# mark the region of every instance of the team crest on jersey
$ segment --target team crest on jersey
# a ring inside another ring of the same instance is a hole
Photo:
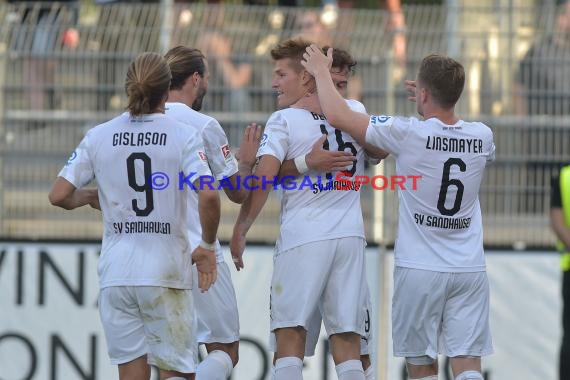
[[[207,161],[207,157],[204,151],[198,151],[198,155],[201,160],[203,161]]]
[[[386,126],[392,124],[388,122],[393,118],[391,116],[381,115],[374,115],[370,117],[370,123],[371,125],[382,126]]]
[[[260,146],[259,146],[260,148],[266,145],[266,144],[268,140],[268,136],[265,132],[262,137],[260,142]]]
[[[72,162],[77,156],[77,152],[75,151],[74,150],[68,159],[66,165],[70,165]]]
[[[225,160],[226,159],[231,155],[231,150],[229,144],[224,144],[226,145],[221,146],[221,151]]]

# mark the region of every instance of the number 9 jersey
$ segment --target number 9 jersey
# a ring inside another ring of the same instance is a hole
[[[395,245],[395,266],[443,272],[475,272],[485,270],[482,219],[478,194],[487,162],[494,160],[495,150],[492,130],[480,122],[466,122],[461,120],[450,126],[433,117],[424,121],[413,117],[371,116],[366,133],[366,142],[385,150],[395,157],[397,174],[401,176],[419,176],[415,190],[411,185],[397,191],[400,203],[398,234]]]
[[[187,236],[186,217],[188,192],[193,182],[201,176],[212,175],[207,164],[202,140],[197,131],[163,114],[152,114],[134,118],[126,113],[90,129],[59,174],[77,188],[85,186],[95,178],[97,182],[104,226],[101,254],[98,269],[101,288],[112,286],[157,286],[182,289],[191,289],[191,254]]]

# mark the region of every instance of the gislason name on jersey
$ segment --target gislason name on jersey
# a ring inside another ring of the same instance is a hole
[[[137,133],[131,132],[120,132],[113,134],[112,142],[112,146],[139,146],[158,145],[162,146],[166,145],[167,135],[166,133],[150,132],[141,132]]]
[[[471,139],[467,138],[455,138],[436,136],[427,136],[425,148],[428,150],[433,150],[449,152],[460,153],[483,153],[483,140],[476,138]]]

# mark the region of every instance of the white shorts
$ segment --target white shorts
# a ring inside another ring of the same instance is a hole
[[[196,351],[194,331],[194,318],[192,294],[190,290],[176,289],[152,286],[119,286],[103,288],[100,293],[99,308],[103,328],[105,333],[109,356],[112,364],[117,365],[126,363],[147,354],[148,363],[161,369],[177,371],[183,373],[195,373],[196,363],[194,359]]]
[[[365,313],[366,281],[361,280],[366,278],[364,254],[365,240],[359,237],[342,238],[313,242],[276,254],[274,258],[274,268],[270,296],[270,330],[288,327],[303,326],[306,330],[315,310],[320,310],[328,336],[339,333],[354,332],[360,335],[365,335],[363,323]]]
[[[322,320],[321,314],[318,308],[317,308],[310,317],[306,327],[307,332],[305,348],[305,357],[310,357],[315,355],[316,347],[318,343],[320,335]],[[368,286],[366,283],[366,310],[363,324],[365,335],[361,336],[360,355],[369,355],[373,353],[373,340],[371,315],[372,309],[371,300]],[[276,351],[276,342],[274,332],[270,333],[269,349],[272,353]]]
[[[493,350],[489,322],[489,285],[486,272],[446,273],[400,267],[394,267],[394,293],[392,303],[392,326],[394,356],[403,357],[416,357],[426,355],[436,359],[438,353],[450,357],[462,356],[466,355],[479,357],[491,354]]]
[[[236,296],[228,264],[220,261],[217,265],[217,280],[207,292],[201,292],[198,286],[198,275],[196,266],[193,265],[193,291],[197,321],[197,331],[196,335],[198,343],[231,343],[239,340],[239,317]]]

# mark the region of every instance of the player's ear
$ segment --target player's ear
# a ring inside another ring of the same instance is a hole
[[[421,103],[425,103],[427,101],[429,94],[428,90],[424,87],[423,86],[420,90],[420,99]]]
[[[192,75],[192,83],[193,87],[197,87],[200,79],[201,79],[201,75],[197,72],[194,72]]]
[[[301,78],[303,85],[307,86],[308,85],[309,85],[311,81],[314,81],[314,77],[306,70],[303,70],[301,74]]]

